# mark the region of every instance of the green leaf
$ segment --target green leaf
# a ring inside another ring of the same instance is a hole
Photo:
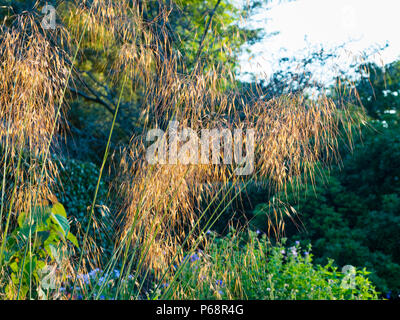
[[[18,222],[19,227],[22,227],[24,223],[26,218],[26,214],[23,212],[22,211],[19,215],[17,220]]]
[[[50,232],[48,231],[38,231],[37,233],[37,237],[38,245],[40,245],[44,243],[49,237],[50,236]]]
[[[29,277],[30,272],[32,269],[32,273],[34,273],[36,269],[37,263],[37,257],[35,256],[33,256],[31,262],[30,259],[27,259],[27,260],[24,267],[24,273]]]
[[[65,237],[68,235],[70,227],[68,222],[67,218],[61,215],[52,213],[51,217],[54,222],[60,227],[63,235]]]
[[[76,237],[71,233],[68,233],[67,239],[71,241],[77,248],[80,248]]]
[[[47,264],[43,261],[39,260],[37,263],[37,267],[39,270],[44,268],[46,265]]]
[[[58,202],[52,206],[51,212],[56,215],[60,215],[66,218],[67,218],[66,210],[62,204]]]
[[[19,267],[17,263],[15,262],[14,262],[10,264],[10,267],[13,272],[17,272],[19,271]]]
[[[59,253],[59,249],[55,246],[52,244],[50,244],[49,247],[51,252],[51,256],[55,259],[58,264],[62,263],[61,262],[60,256]]]

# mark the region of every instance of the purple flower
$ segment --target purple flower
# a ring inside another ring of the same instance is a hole
[[[98,281],[98,285],[102,286],[105,282],[106,278],[105,280],[105,277],[100,277]]]
[[[88,274],[79,274],[78,277],[78,279],[82,279],[85,284],[89,284],[90,280],[90,275]]]
[[[97,268],[89,272],[89,276],[92,278],[94,278],[99,271],[100,273],[100,269]]]
[[[193,262],[200,259],[198,255],[196,253],[192,255],[190,259],[191,262]]]
[[[217,280],[216,283],[217,284],[215,285],[222,286],[223,282],[222,280]]]
[[[297,252],[296,247],[291,247],[290,250],[291,250],[291,254],[296,257],[297,256]]]
[[[295,245],[298,246],[300,245],[300,242],[299,241],[295,241]]]
[[[116,269],[114,271],[115,278],[119,278],[120,276],[120,271]]]
[[[256,232],[258,236],[261,232],[259,231],[261,230],[258,230]]]

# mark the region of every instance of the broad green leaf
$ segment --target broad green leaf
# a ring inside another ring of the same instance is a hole
[[[64,207],[61,203],[57,202],[52,207],[51,212],[54,214],[60,215],[66,218],[67,218],[67,216],[66,211]]]
[[[71,241],[78,249],[79,247],[79,245],[77,239],[72,233],[68,233],[67,239]]]
[[[29,277],[30,271],[31,269],[34,274],[37,264],[37,257],[35,256],[33,256],[31,262],[30,259],[26,259],[26,262],[24,268],[24,272],[27,277]]]
[[[61,260],[59,254],[59,249],[55,246],[52,244],[49,245],[49,246],[51,253],[52,257],[55,259],[58,264],[60,264]]]
[[[65,238],[68,235],[70,227],[68,222],[67,218],[61,215],[52,213],[51,218],[52,216],[53,221],[60,227],[62,232]]]
[[[40,270],[44,268],[45,268],[46,264],[44,261],[39,260],[37,263],[37,268]]]
[[[26,218],[26,214],[23,212],[22,211],[19,215],[17,220],[18,222],[19,227],[22,227],[24,223]]]
[[[48,231],[40,231],[38,232],[37,233],[37,241],[38,245],[42,245],[49,237],[50,236],[50,232]]]
[[[14,262],[10,264],[10,267],[13,272],[17,272],[19,271],[19,267],[17,263],[15,262]]]

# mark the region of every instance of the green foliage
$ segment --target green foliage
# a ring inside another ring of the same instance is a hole
[[[64,159],[59,165],[59,176],[57,182],[57,186],[55,190],[55,194],[60,201],[64,204],[72,220],[71,228],[78,236],[80,243],[88,224],[90,211],[98,179],[99,169],[92,163]],[[113,227],[115,223],[107,206],[108,189],[105,181],[100,181],[100,184],[95,208],[89,235],[96,244],[97,248],[102,252],[103,259],[111,254],[113,247]]]
[[[121,300],[129,299],[137,293],[139,284],[135,281],[136,277],[131,274],[124,277],[118,269],[110,270],[108,273],[103,270],[96,268],[85,274],[79,274],[77,277],[80,285],[74,289],[76,294],[74,298],[79,300],[83,299],[108,300],[114,300],[117,296],[120,301]],[[64,282],[64,286],[62,289],[63,294],[67,296],[71,294],[73,290],[73,282]]]
[[[298,244],[291,247],[284,246],[285,242],[273,246],[266,238],[265,233],[262,237],[251,231],[245,234],[229,233],[227,237],[221,238],[212,236],[208,248],[189,257],[179,278],[175,293],[181,298],[212,299],[269,299],[273,300],[290,299],[377,299],[377,294],[374,287],[366,277],[369,273],[365,269],[359,270],[352,268],[350,272],[341,273],[334,265],[332,259],[324,266],[313,264],[309,246],[306,253]]]
[[[376,123],[373,129],[367,128],[363,131],[363,139],[356,144],[353,153],[344,154],[342,170],[336,166],[332,172],[323,171],[323,176],[317,176],[315,183],[300,184],[300,191],[295,188],[289,188],[287,197],[280,195],[291,205],[295,208],[298,214],[298,219],[305,226],[301,233],[292,221],[286,218],[286,235],[292,240],[300,240],[306,243],[312,243],[317,263],[326,263],[330,258],[334,259],[337,266],[352,265],[368,268],[371,272],[370,278],[380,291],[384,293],[391,291],[394,296],[400,292],[400,280],[398,276],[400,271],[400,253],[398,244],[400,243],[400,199],[399,195],[400,187],[400,169],[397,164],[400,158],[400,127],[393,125],[386,128]],[[256,218],[252,222],[255,228],[265,231],[266,225],[265,216],[260,218],[260,208],[268,208],[268,204],[261,204],[253,212]]]
[[[356,88],[359,94],[362,104],[372,118],[383,120],[393,118],[393,114],[387,114],[388,111],[394,112],[398,117],[400,108],[400,97],[399,93],[400,87],[399,81],[400,77],[400,61],[396,61],[383,67],[378,66],[372,63],[366,64],[360,67],[365,71],[362,75],[361,79],[357,82]]]
[[[248,14],[254,10],[254,6],[247,6],[242,10],[237,3],[224,0],[220,1],[208,0],[179,0],[175,2],[149,1],[134,3],[133,13],[137,10],[143,11],[143,16],[156,35],[162,38],[168,46],[167,52],[160,52],[161,56],[180,53],[179,72],[191,73],[198,62],[203,70],[217,69],[221,66],[234,69],[239,67],[239,55],[245,43],[254,43],[262,35],[259,29],[247,29],[238,23],[241,16]],[[85,144],[85,151],[90,157],[90,161],[98,163],[101,159],[106,138],[117,102],[122,83],[116,80],[108,72],[120,57],[121,42],[115,40],[111,49],[105,51],[100,39],[97,43],[84,38],[81,46],[82,54],[77,56],[76,70],[79,74],[78,88],[72,92],[68,117],[74,138],[81,144]],[[132,84],[125,87],[120,106],[120,115],[116,121],[115,131],[112,139],[113,143],[128,143],[133,133],[141,133],[145,125],[143,114],[143,105],[147,104],[148,89],[144,83],[135,80]],[[68,1],[56,8],[60,19],[70,30],[71,24],[70,11],[65,9],[68,4],[72,6],[73,1]],[[76,146],[70,145],[70,150],[82,154],[82,147],[75,151]],[[155,77],[159,77],[154,69]],[[212,19],[209,25],[208,20]]]
[[[253,42],[260,37],[260,30],[252,30],[241,27],[237,24],[238,19],[241,14],[246,14],[246,11],[242,12],[237,5],[229,1],[178,0],[177,5],[182,9],[173,11],[168,22],[173,30],[177,33],[179,41],[174,41],[174,46],[183,52],[188,66],[192,68],[197,56],[203,35],[206,30],[207,20],[210,14],[215,9],[213,20],[212,28],[208,30],[203,41],[203,52],[207,54],[201,54],[200,58],[206,67],[210,68],[218,63],[229,64],[236,67],[238,63],[237,57],[243,44],[247,41]],[[149,14],[155,15],[157,11],[154,11]],[[244,10],[249,10],[252,8],[247,8]]]
[[[57,289],[55,278],[55,269],[61,267],[70,257],[72,253],[67,246],[68,242],[78,248],[79,248],[76,237],[70,232],[70,228],[65,209],[61,203],[57,203],[51,206],[37,207],[30,214],[26,213],[21,213],[18,218],[18,225],[7,238],[5,245],[3,264],[9,271],[9,281],[5,288],[4,294],[10,299],[15,299],[18,293],[20,298],[25,298],[30,288],[34,288],[38,298],[42,299],[49,295],[49,291]]]

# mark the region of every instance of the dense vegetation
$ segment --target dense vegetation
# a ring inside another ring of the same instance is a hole
[[[400,290],[399,213],[399,167],[400,149],[398,116],[400,83],[399,62],[382,68],[369,64],[356,67],[365,71],[353,82],[342,79],[329,88],[319,87],[318,98],[309,98],[308,89],[315,88],[309,73],[292,74],[283,70],[276,73],[270,81],[244,83],[236,79],[239,55],[244,45],[257,41],[262,35],[261,30],[245,29],[238,22],[242,16],[249,16],[262,2],[256,1],[240,9],[231,1],[188,0],[158,1],[65,0],[52,3],[57,11],[56,29],[43,28],[42,1],[8,1],[1,7],[0,62],[0,174],[1,196],[0,231],[0,299],[373,299],[398,296]],[[148,129],[158,128],[168,131],[171,120],[179,120],[179,129],[190,127],[195,132],[211,128],[250,129],[255,130],[254,170],[245,176],[235,175],[235,166],[219,155],[216,163],[190,163],[180,157],[175,164],[149,163],[145,156]],[[315,55],[311,60],[328,58]]]
[[[368,114],[367,123],[360,132],[354,132],[354,144],[351,149],[343,143],[341,150],[342,161],[328,170],[323,170],[316,180],[301,184],[300,188],[290,188],[284,196],[288,204],[292,205],[299,214],[297,223],[302,225],[298,229],[292,221],[287,222],[286,234],[292,241],[299,240],[304,244],[312,243],[317,263],[325,263],[330,259],[334,259],[337,266],[343,266],[348,264],[367,268],[372,273],[369,277],[381,292],[385,293],[385,297],[397,298],[400,291],[399,273],[400,263],[398,249],[400,225],[399,214],[399,193],[400,187],[399,174],[400,138],[398,93],[400,89],[399,61],[382,68],[372,64],[367,67],[373,70],[369,78],[362,78],[356,84],[358,92]],[[253,225],[257,228],[265,230],[266,216],[269,212],[268,204],[259,203],[250,215]]]

